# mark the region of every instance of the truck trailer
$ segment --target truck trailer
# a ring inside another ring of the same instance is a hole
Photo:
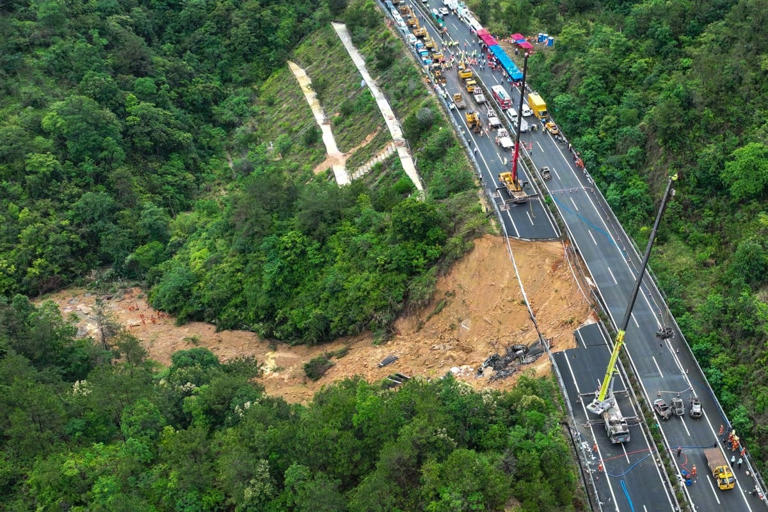
[[[730,490],[734,488],[735,484],[735,479],[727,462],[720,449],[718,448],[710,448],[704,450],[704,453],[707,463],[710,472],[715,479],[720,490]]]
[[[548,117],[547,107],[544,101],[538,93],[533,92],[528,94],[528,104],[533,113],[538,119],[543,120]]]

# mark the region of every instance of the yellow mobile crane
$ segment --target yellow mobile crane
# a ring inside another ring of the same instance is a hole
[[[677,178],[677,174],[668,179],[668,183],[647,244],[639,273],[636,278],[633,291],[617,334],[616,339],[602,383],[592,402],[586,408],[592,413],[603,417],[607,434],[613,443],[620,443],[629,441],[629,430],[626,420],[621,413],[613,393],[613,380],[617,360],[624,343],[625,334],[633,307],[639,291],[659,224],[669,198],[674,195],[673,183]]]

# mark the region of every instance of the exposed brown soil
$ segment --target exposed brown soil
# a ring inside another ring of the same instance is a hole
[[[477,388],[509,389],[514,383],[514,377],[492,382],[486,377],[476,377],[476,370],[488,356],[495,352],[503,354],[505,347],[517,343],[532,343],[536,338],[502,237],[487,235],[476,240],[474,249],[438,280],[433,302],[422,310],[404,316],[395,323],[396,334],[389,342],[376,346],[370,333],[338,340],[322,346],[312,347],[270,343],[247,331],[216,331],[213,325],[197,321],[176,327],[173,318],[149,307],[142,289],[134,288],[114,296],[101,297],[107,310],[128,330],[143,341],[152,358],[167,365],[173,352],[195,346],[207,347],[223,360],[242,355],[253,355],[264,364],[264,376],[260,379],[268,393],[282,396],[289,401],[307,401],[325,384],[359,374],[371,382],[396,372],[411,376],[438,377],[451,371],[460,379]],[[590,308],[579,291],[563,257],[563,246],[558,242],[513,242],[512,247],[527,293],[544,336],[552,339],[554,351],[574,347],[572,331],[591,317]],[[58,303],[65,315],[75,313],[82,334],[95,334],[93,307],[97,296],[82,289],[68,289],[46,297]],[[312,382],[304,376],[303,363],[325,352],[337,350],[345,346],[350,350],[345,357],[332,360],[336,363],[318,382]],[[540,376],[549,372],[549,360],[544,355],[527,367]],[[380,369],[377,364],[389,354],[400,358],[392,364]]]
[[[316,166],[313,170],[313,174],[318,174],[330,168],[334,165],[346,165],[346,161],[357,151],[368,145],[375,137],[380,132],[381,128],[377,127],[375,131],[368,134],[362,142],[345,153],[340,153],[328,154],[325,160]]]

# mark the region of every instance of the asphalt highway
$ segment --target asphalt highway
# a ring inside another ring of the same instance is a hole
[[[454,108],[449,109],[450,114],[462,137],[467,141],[478,168],[479,175],[486,194],[500,209],[507,234],[514,238],[533,240],[557,239],[561,235],[549,212],[542,202],[542,195],[536,184],[519,165],[519,181],[527,184],[524,190],[531,197],[525,204],[514,204],[504,200],[509,196],[499,190],[500,185],[498,174],[511,169],[512,151],[502,149],[495,141],[494,132],[489,133],[485,130],[478,134],[471,131],[466,124],[465,112],[478,112],[484,127],[488,126],[487,103],[478,105],[464,87],[463,81],[458,78],[457,69],[445,69],[446,84],[437,89],[440,97],[449,105],[453,103],[450,98],[457,92],[462,92],[466,108],[462,110]],[[419,2],[412,2],[411,6],[421,19],[421,25],[427,28],[433,41],[443,46],[443,39],[434,27],[425,20],[429,17]],[[448,56],[448,50],[443,52]]]
[[[738,484],[732,491],[720,491],[707,471],[702,450],[718,443],[729,461],[733,453],[718,440],[719,426],[728,428],[729,424],[652,279],[646,274],[627,330],[625,347],[635,373],[640,380],[643,394],[649,404],[659,396],[668,402],[678,394],[687,403],[691,396],[697,395],[703,403],[704,415],[700,420],[685,416],[657,422],[650,428],[659,428],[668,449],[676,452],[677,446],[682,448],[681,457],[672,456],[680,468],[697,466],[697,475],[692,486],[683,486],[684,492],[696,511],[718,510],[739,511],[766,510],[765,502],[750,493],[756,482],[746,469],[732,468]],[[569,236],[583,259],[615,328],[623,315],[640,262],[639,256],[587,173],[575,166],[567,144],[556,142],[539,124],[539,131],[522,135],[530,149],[530,156],[538,170],[547,165],[551,170],[551,179],[544,183],[569,232]],[[488,191],[498,169],[504,168],[503,159],[491,139],[468,133],[482,155],[484,182]],[[478,40],[466,25],[454,15],[447,15],[445,21],[448,32],[445,41],[459,41],[455,49],[479,50]],[[517,110],[519,91],[505,83],[501,74],[487,68],[473,70],[487,86],[503,84],[512,97]],[[597,359],[590,364],[594,385],[591,391],[587,380],[581,393],[597,390],[606,365]],[[446,71],[448,93],[452,95],[459,87],[455,69]],[[660,484],[639,486],[634,492],[651,494],[666,493]],[[663,340],[657,337],[656,332],[661,326],[673,328],[674,338]],[[532,231],[547,214],[540,214],[528,221]],[[524,222],[515,220],[516,236],[530,238],[520,234]],[[441,7],[439,0],[430,0],[429,8]],[[442,40],[431,28],[435,42]],[[421,3],[413,2],[414,8],[422,8]],[[628,505],[620,510],[637,510]],[[535,77],[528,76],[529,83],[535,83]],[[512,207],[511,212],[519,211],[521,207]],[[638,496],[637,502],[649,500]]]
[[[631,440],[626,443],[612,444],[606,435],[603,423],[585,409],[591,398],[581,394],[592,391],[594,384],[593,374],[595,366],[607,366],[610,353],[608,339],[598,323],[583,326],[574,332],[577,348],[555,353],[554,357],[565,386],[566,396],[571,405],[575,425],[579,433],[582,449],[603,510],[632,510],[665,511],[675,510],[675,505],[665,485],[652,445],[636,419],[640,415],[627,395],[625,383],[620,377],[614,384],[615,396],[624,416],[629,419]],[[646,492],[652,488],[659,492]]]

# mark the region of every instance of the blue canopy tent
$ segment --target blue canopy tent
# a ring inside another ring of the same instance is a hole
[[[514,81],[521,81],[523,77],[522,73],[502,48],[498,45],[489,46],[489,49],[497,59],[502,67],[512,79]]]

